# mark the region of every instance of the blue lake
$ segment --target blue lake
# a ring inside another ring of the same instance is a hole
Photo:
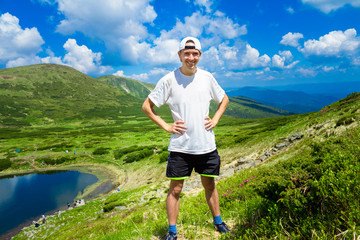
[[[40,173],[9,177],[0,179],[0,239],[8,239],[10,230],[14,234],[14,230],[23,224],[32,220],[38,220],[44,214],[53,213],[57,210],[66,208],[68,202],[72,204],[79,192],[81,192],[88,186],[97,182],[99,180],[94,175],[82,173],[75,171],[51,171],[53,172]]]

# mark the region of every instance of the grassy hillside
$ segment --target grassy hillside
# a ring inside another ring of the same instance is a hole
[[[226,111],[227,116],[228,115],[233,116],[241,118],[263,118],[283,116],[294,114],[287,111],[264,105],[252,99],[244,97],[230,97],[230,102]]]
[[[360,235],[359,227],[360,169],[359,152],[360,140],[360,94],[351,94],[346,98],[314,113],[262,119],[240,119],[224,116],[215,130],[219,151],[222,157],[222,175],[218,181],[218,187],[222,216],[234,232],[233,236],[220,236],[214,232],[210,213],[197,174],[186,181],[181,201],[178,225],[179,239],[357,239]],[[70,143],[69,150],[79,146],[85,153],[70,160],[50,165],[56,168],[74,165],[88,164],[105,166],[118,174],[116,178],[120,184],[121,192],[111,193],[89,202],[84,206],[63,212],[60,219],[56,215],[47,218],[47,223],[39,228],[32,226],[23,230],[14,239],[163,239],[167,231],[167,223],[165,205],[168,182],[164,177],[167,156],[166,147],[168,135],[156,128],[142,131],[142,126],[148,121],[144,119],[129,127],[128,132],[115,131],[105,125],[82,132],[75,125],[62,132],[50,131],[51,135],[46,143],[50,147],[49,140],[61,139]],[[36,167],[41,170],[51,166],[42,167],[39,159],[50,154],[46,147],[35,150],[29,140],[38,146],[46,145],[44,141],[30,134],[40,132],[41,128],[24,131],[29,139],[19,139],[25,144],[29,141],[26,150],[17,154],[10,151],[17,142],[10,139],[2,142],[4,159],[9,159],[11,165],[2,172],[10,172],[14,169],[30,169]],[[159,148],[157,154],[147,153],[147,149],[151,150],[155,143]],[[49,158],[59,158],[67,154],[60,151]],[[28,156],[32,156],[33,162],[22,163]],[[126,160],[128,155],[134,155],[131,161]]]
[[[98,79],[118,88],[128,93],[133,96],[143,99],[145,99],[154,87],[154,85],[141,82],[135,80],[122,77],[119,77],[111,75],[106,75],[108,76],[103,76],[96,79]]]
[[[126,117],[144,117],[140,107],[154,85],[141,82],[130,79],[113,76],[105,76],[97,78],[93,78],[67,66],[51,64],[40,64],[36,65],[4,69],[0,69],[0,126],[13,126],[55,125],[61,122],[90,122],[94,123],[107,121],[119,125],[127,121]],[[286,115],[287,112],[264,106],[248,99],[233,98],[226,114],[244,118],[256,118]],[[167,107],[159,108],[159,114],[170,120],[170,113]],[[216,111],[216,105],[211,108]]]
[[[47,218],[47,223],[38,228],[31,226],[22,230],[14,239],[163,239],[168,229],[166,215],[165,202],[169,181],[164,177],[165,173],[169,135],[154,124],[141,112],[142,97],[129,95],[126,91],[110,85],[103,79],[93,79],[70,68],[54,65],[36,65],[27,67],[0,70],[1,95],[1,122],[9,126],[0,128],[0,176],[16,173],[25,173],[58,169],[76,169],[96,174],[101,180],[77,197],[86,199],[87,205],[63,212],[60,218],[56,215]],[[219,236],[213,229],[211,217],[197,173],[186,181],[182,195],[178,225],[179,239],[355,239],[359,238],[360,212],[360,163],[359,159],[360,133],[360,93],[355,93],[314,113],[269,118],[241,119],[224,115],[215,130],[217,144],[222,160],[222,174],[218,180],[222,216],[234,232],[233,236]],[[102,185],[108,183],[120,188],[121,192],[105,194],[92,199]],[[229,112],[236,101],[252,106],[254,100],[237,98],[229,104]],[[167,120],[171,121],[167,111],[160,108]],[[267,107],[256,105],[261,110]],[[264,112],[275,111],[267,108]],[[154,154],[155,145],[159,150]],[[134,83],[134,92],[138,89]],[[52,106],[57,111],[50,111]],[[62,116],[58,111],[62,109]]]
[[[80,121],[102,119],[117,121],[121,121],[118,115],[133,115],[134,110],[140,109],[142,102],[138,99],[110,85],[81,73],[69,67],[51,64],[37,65],[13,68],[0,70],[0,84],[1,88],[0,93],[0,119],[2,125],[21,125],[50,124],[54,122],[65,121]],[[140,114],[141,110],[137,112]]]

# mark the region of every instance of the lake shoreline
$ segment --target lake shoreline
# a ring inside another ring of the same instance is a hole
[[[81,194],[77,196],[74,200],[79,199],[85,199],[86,202],[91,201],[107,194],[115,189],[120,185],[118,177],[117,178],[118,173],[113,169],[108,167],[104,167],[104,164],[77,164],[75,165],[63,166],[56,168],[52,167],[50,168],[35,170],[28,170],[16,172],[11,172],[5,173],[0,174],[0,179],[5,178],[10,178],[14,176],[33,174],[40,173],[62,171],[76,171],[93,175],[99,180],[95,183],[86,187]],[[23,229],[32,225],[34,221],[40,220],[41,216],[35,216],[18,225],[16,228],[10,230],[6,233],[0,236],[0,238],[5,240],[10,239],[20,233]],[[64,202],[64,206],[57,209],[51,210],[43,214],[46,216],[56,215],[58,210],[65,211],[70,210]]]

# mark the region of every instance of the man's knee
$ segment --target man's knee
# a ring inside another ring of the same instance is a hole
[[[202,184],[205,190],[208,191],[213,191],[217,188],[216,187],[215,183],[214,178],[206,177],[202,177]]]
[[[170,184],[169,192],[168,195],[171,195],[177,198],[180,196],[182,190],[183,184],[184,183],[175,183],[177,184],[171,183],[173,184]]]

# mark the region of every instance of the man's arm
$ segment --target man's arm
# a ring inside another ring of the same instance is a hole
[[[229,99],[227,95],[225,94],[223,98],[223,99],[219,105],[217,110],[212,119],[211,118],[207,116],[205,119],[206,120],[205,125],[205,129],[208,130],[209,130],[215,127],[219,121],[221,117],[225,111],[229,102]]]
[[[182,135],[183,132],[186,132],[186,127],[184,121],[180,120],[176,121],[172,124],[170,125],[163,120],[156,112],[154,109],[155,104],[148,97],[144,102],[142,108],[143,111],[150,119],[164,130],[169,133]]]

